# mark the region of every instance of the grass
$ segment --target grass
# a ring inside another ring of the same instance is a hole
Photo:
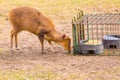
[[[92,71],[90,73],[83,76],[83,80],[85,80],[89,78],[89,79],[94,80],[108,80],[106,79],[111,80],[119,80],[119,75],[120,67],[116,67],[118,68],[113,68],[100,71],[96,72]]]
[[[0,71],[0,80],[67,80],[65,79],[70,80],[74,80],[72,79],[76,80],[76,76],[74,74],[70,74],[66,76],[62,75],[63,74],[58,74],[49,70],[47,69],[49,68],[44,68],[40,69],[42,68],[40,67],[35,68],[37,67],[34,68],[29,70],[12,70],[14,71],[10,70],[11,71],[8,70]]]
[[[7,0],[0,0],[0,16],[7,16],[8,12],[13,8],[17,7],[18,6],[30,6],[36,8],[43,13],[54,19],[56,19],[56,23],[58,23],[62,21],[62,20],[66,20],[65,21],[70,23],[72,18],[73,18],[73,16],[77,14],[80,11],[78,10],[82,10],[85,12],[83,13],[88,13],[103,12],[112,12],[112,9],[119,9],[120,7],[119,2],[120,4],[120,1],[118,0],[9,0],[11,1]]]
[[[1,47],[0,49],[0,53],[1,55],[3,51],[4,53],[4,51]]]
[[[63,74],[58,74],[56,73],[43,68],[43,69],[47,71],[43,71],[39,68],[34,68],[30,70],[26,71],[27,70],[15,70],[11,71],[13,70],[7,71],[9,70],[0,71],[0,80],[85,80],[89,79],[94,80],[107,80],[105,79],[112,80],[119,80],[119,75],[120,67],[116,67],[118,68],[113,68],[100,71],[96,72],[98,71],[92,71],[88,73],[84,74],[81,76],[78,74],[71,74],[73,73],[65,75]]]
[[[44,80],[52,80],[56,78],[56,74],[43,67],[39,66],[40,67],[35,67],[31,69],[27,70],[6,70],[0,71],[0,80],[39,80],[37,79]]]

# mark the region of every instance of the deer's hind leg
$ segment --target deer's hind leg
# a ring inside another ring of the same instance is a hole
[[[18,40],[17,39],[17,35],[19,31],[15,30],[11,30],[11,51],[13,47],[13,38],[15,38],[15,46],[17,50],[17,44]]]
[[[17,34],[19,33],[16,33],[15,36],[15,46],[18,51],[18,41]]]
[[[15,31],[11,30],[11,46],[10,47],[12,51],[13,43],[14,32]]]

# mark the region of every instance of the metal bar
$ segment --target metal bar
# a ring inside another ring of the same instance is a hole
[[[89,41],[89,25],[87,24],[87,28],[88,38]],[[87,23],[88,23],[88,17],[87,19]]]
[[[74,23],[73,22],[74,20],[75,22],[75,17],[72,21],[72,27],[73,37],[73,49],[74,55],[76,52],[76,48],[75,50],[76,44],[76,27]]]

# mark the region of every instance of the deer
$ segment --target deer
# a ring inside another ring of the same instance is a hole
[[[71,44],[71,38],[67,35],[60,32],[56,30],[55,26],[53,22],[50,18],[45,15],[44,15],[36,9],[31,7],[23,6],[19,7],[17,7],[13,9],[9,12],[9,20],[12,26],[11,34],[10,35],[11,41],[11,45],[10,47],[12,51],[13,43],[13,37],[15,40],[15,47],[17,50],[18,44],[18,36],[17,38],[18,33],[20,33],[22,31],[27,31],[36,35],[40,41],[41,45],[41,50],[43,54],[44,52],[44,40],[48,41],[49,44],[53,44],[51,43],[53,42],[60,45],[65,49],[63,50],[67,50],[70,54],[71,50],[70,46]]]

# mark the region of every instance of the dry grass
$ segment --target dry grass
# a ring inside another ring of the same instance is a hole
[[[80,11],[78,10],[82,10],[86,13],[101,13],[99,12],[104,13],[102,12],[108,13],[115,12],[119,11],[120,7],[119,2],[120,4],[120,1],[118,0],[98,0],[100,1],[96,0],[10,0],[12,1],[4,0],[0,0],[1,1],[0,4],[0,16],[6,16],[9,11],[13,8],[19,6],[30,6],[36,8],[43,13],[49,16],[54,19],[56,19],[56,22],[62,22],[62,20],[65,20],[65,22],[70,22],[72,17],[78,13]]]

